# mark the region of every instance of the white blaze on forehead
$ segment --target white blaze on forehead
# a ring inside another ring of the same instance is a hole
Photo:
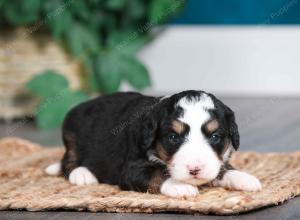
[[[201,126],[202,125],[208,120],[210,116],[207,110],[212,109],[214,109],[214,104],[212,100],[207,94],[203,93],[199,98],[193,98],[190,100],[184,97],[176,104],[184,109],[184,114],[179,120],[187,124],[191,125],[195,125],[197,124]]]
[[[205,137],[200,128],[210,119],[210,114],[207,110],[214,109],[214,104],[212,99],[206,94],[202,93],[200,97],[197,97],[189,99],[185,97],[180,100],[177,104],[179,106],[183,109],[183,115],[177,119],[184,123],[186,123],[189,127],[189,132],[187,136],[186,135],[186,140],[175,154],[173,157],[172,164],[170,171],[172,177],[178,180],[189,182],[191,179],[187,167],[199,167],[201,171],[198,178],[205,178],[211,180],[215,178],[219,172],[221,165],[220,161]]]

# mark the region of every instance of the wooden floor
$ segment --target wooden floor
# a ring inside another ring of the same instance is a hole
[[[239,127],[241,138],[241,150],[247,150],[264,152],[273,151],[280,152],[300,150],[300,98],[280,98],[275,97],[271,98],[223,98],[222,100],[232,108],[236,113],[237,120]],[[221,219],[266,220],[293,220],[300,219],[300,197],[289,201],[279,206],[266,208],[256,211],[241,215],[228,217],[193,215],[169,214],[121,214],[99,213],[73,212],[60,211],[50,212],[36,212],[14,211],[0,211],[0,220],[5,219],[30,219],[34,220],[41,219],[45,220],[50,219],[81,219],[85,220],[94,219],[103,219],[108,220],[112,219],[125,220],[163,219],[170,220],[184,219],[188,220],[199,219],[217,220]],[[42,144],[48,146],[61,145],[60,130],[48,131],[38,131],[31,122],[16,122],[2,122],[0,125],[0,137],[11,136],[16,136],[25,138]]]

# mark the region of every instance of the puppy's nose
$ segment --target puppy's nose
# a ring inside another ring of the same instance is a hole
[[[198,167],[192,167],[194,168],[189,168],[189,174],[193,176],[199,175],[197,174],[202,170]]]

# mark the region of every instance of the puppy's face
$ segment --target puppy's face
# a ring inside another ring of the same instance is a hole
[[[187,94],[179,98],[169,106],[169,114],[161,120],[158,129],[158,136],[156,140],[155,150],[158,157],[166,163],[171,177],[177,180],[195,185],[199,185],[206,181],[210,181],[216,178],[219,173],[222,166],[229,158],[233,150],[238,148],[239,142],[239,138],[236,124],[235,124],[233,112],[221,102],[211,95],[201,92],[191,94]]]

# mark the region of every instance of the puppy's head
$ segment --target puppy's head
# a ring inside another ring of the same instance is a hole
[[[232,152],[239,147],[239,135],[233,111],[212,95],[201,91],[186,91],[167,98],[162,99],[156,109],[155,116],[151,118],[151,123],[143,133],[150,135],[144,140],[148,140],[148,150],[151,154],[152,158],[158,158],[166,164],[171,177],[179,181],[185,182],[196,185],[200,185],[204,180],[208,182],[216,178],[223,164],[227,162]]]

